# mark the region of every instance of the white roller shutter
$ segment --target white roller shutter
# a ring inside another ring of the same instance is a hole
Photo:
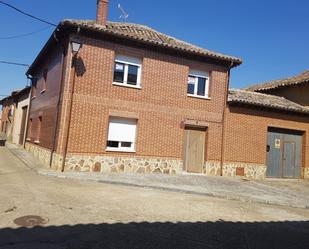
[[[134,143],[135,142],[136,130],[136,121],[135,119],[131,119],[117,118],[111,117],[109,122],[108,139],[110,141],[130,142]]]

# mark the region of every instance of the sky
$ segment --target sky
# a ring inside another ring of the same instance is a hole
[[[144,24],[161,32],[210,50],[242,58],[243,64],[231,70],[230,88],[240,88],[255,83],[291,76],[309,69],[309,0],[303,0],[211,0],[193,0],[189,1],[163,0],[148,1],[144,0],[109,0],[108,20],[113,21],[123,21],[119,18],[120,13],[117,7],[119,2],[129,14],[128,22]],[[53,31],[53,28],[22,15],[0,4],[0,60],[10,61],[31,64]],[[66,18],[83,19],[95,19],[96,9],[96,0],[3,0],[25,11],[54,23]],[[23,88],[27,83],[25,75],[26,68],[0,64],[0,95],[9,95],[13,90]],[[8,37],[32,32],[40,30],[41,31],[30,36],[14,39],[2,39]]]

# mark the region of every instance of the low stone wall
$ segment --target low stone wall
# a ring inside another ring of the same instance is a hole
[[[51,165],[50,164],[50,161],[51,151],[45,148],[43,148],[37,145],[27,142],[25,145],[25,149],[30,152],[43,164],[47,166]],[[62,157],[59,155],[55,153],[53,155],[52,165],[52,169],[56,170],[60,170],[61,168]]]
[[[233,162],[223,163],[223,176],[228,176],[233,177],[237,176],[237,171],[239,171],[240,172],[239,176],[242,176],[242,172],[244,177],[248,178],[257,179],[264,179],[266,176],[266,171],[267,167],[265,165],[261,164],[241,163]]]
[[[51,154],[50,150],[46,149],[30,143],[26,143],[25,145],[25,149],[30,152],[42,163],[46,165],[49,164],[50,160],[50,156]]]
[[[173,174],[177,174],[182,172],[182,160],[171,159],[135,157],[94,156],[72,155],[68,154],[66,161],[66,165],[65,169],[70,170],[86,172],[104,172],[108,173],[110,172],[121,173],[150,173]]]

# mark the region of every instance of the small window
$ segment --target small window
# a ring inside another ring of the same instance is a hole
[[[36,96],[36,89],[37,85],[36,81],[33,81],[31,90],[31,94],[32,98],[35,98]]]
[[[107,144],[107,150],[116,151],[130,152],[134,152],[135,147],[136,125],[136,120],[134,119],[118,118],[111,117],[109,121],[108,137]]]
[[[35,142],[38,143],[40,142],[41,132],[42,122],[42,118],[41,115],[38,119],[39,122],[38,123],[37,137]]]
[[[113,81],[117,84],[121,84],[127,86],[140,87],[141,71],[141,60],[136,58],[125,56],[120,55],[116,55],[115,59],[114,68],[114,77]]]
[[[14,113],[14,108],[12,105],[8,112],[8,116],[9,118],[13,117]]]
[[[208,73],[203,72],[195,70],[190,70],[188,78],[187,94],[190,96],[203,97],[208,98],[209,96],[209,78]]]
[[[48,69],[47,68],[43,70],[43,80],[41,92],[42,93],[46,91],[47,83]]]

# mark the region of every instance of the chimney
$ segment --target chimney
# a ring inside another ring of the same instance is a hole
[[[97,6],[96,23],[105,26],[107,21],[107,14],[108,4],[108,0],[97,0]]]

